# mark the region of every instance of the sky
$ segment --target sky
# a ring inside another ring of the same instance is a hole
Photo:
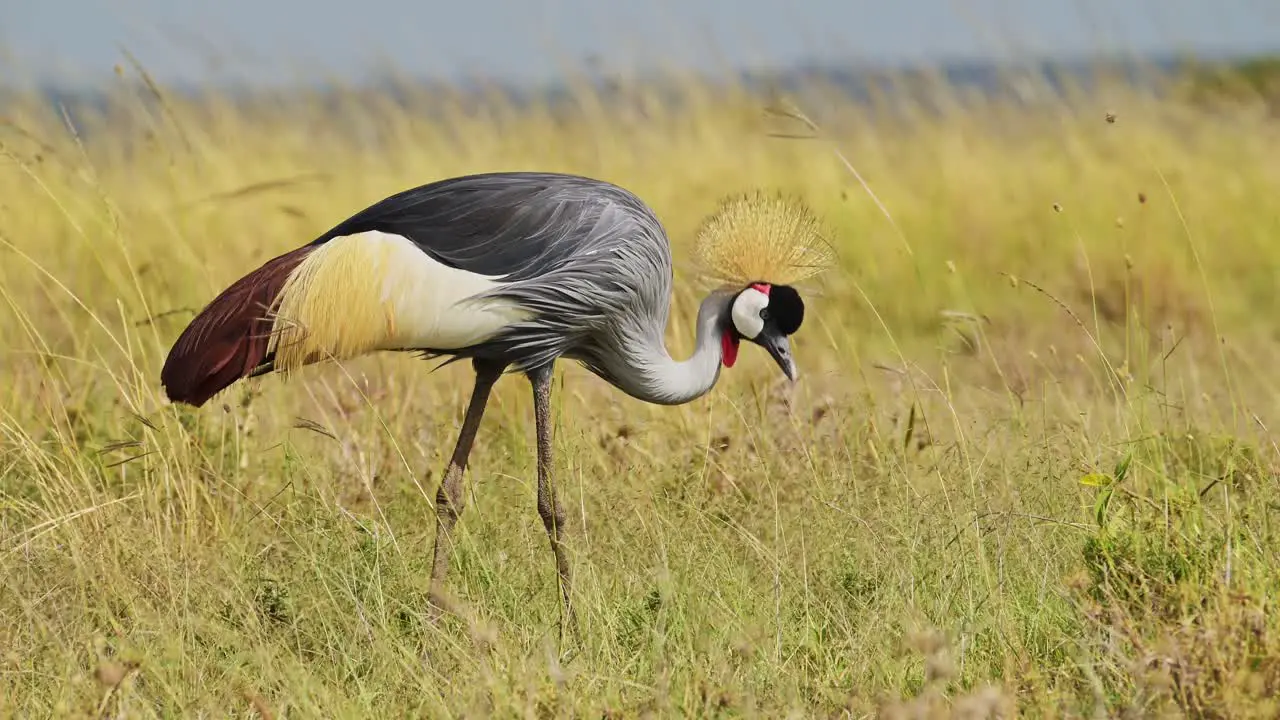
[[[275,83],[326,76],[354,79],[386,65],[413,75],[446,79],[466,75],[534,82],[554,79],[568,63],[579,67],[588,59],[605,68],[637,69],[667,66],[709,70],[819,62],[864,61],[894,63],[1023,55],[1078,56],[1098,52],[1167,53],[1177,51],[1249,53],[1280,50],[1280,2],[1273,0],[809,0],[205,0],[0,0],[0,72],[13,78],[82,81],[108,76],[125,47],[158,79],[175,82],[252,81]]]

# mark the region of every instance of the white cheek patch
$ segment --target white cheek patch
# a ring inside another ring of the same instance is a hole
[[[732,305],[731,316],[734,326],[743,337],[753,340],[763,330],[764,322],[760,315],[769,302],[769,297],[763,293],[753,288],[749,288],[739,294]]]

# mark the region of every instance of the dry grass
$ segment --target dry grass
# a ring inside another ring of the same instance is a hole
[[[1027,108],[947,97],[942,115],[854,105],[830,96],[812,115],[875,191],[872,198],[825,143],[768,137],[807,131],[743,95],[687,86],[678,107],[641,88],[624,107],[602,104],[585,91],[568,110],[416,97],[409,111],[367,92],[239,107],[214,97],[200,103],[121,84],[109,116],[69,129],[62,117],[22,102],[9,106],[0,133],[0,329],[5,337],[0,406],[0,713],[136,717],[603,716],[906,717],[1271,716],[1280,675],[1275,469],[1280,399],[1274,379],[1280,127],[1246,109],[1202,111],[1110,84],[1072,102]],[[244,384],[197,413],[165,403],[156,378],[165,352],[192,312],[239,275],[391,192],[446,175],[521,167],[575,171],[626,184],[655,206],[676,243],[680,288],[670,334],[674,353],[688,352],[698,291],[686,273],[692,233],[721,197],[759,187],[802,195],[836,232],[840,268],[826,276],[794,345],[803,379],[789,391],[764,353],[748,352],[709,397],[680,408],[646,407],[567,367],[556,385],[558,475],[570,515],[586,648],[567,659],[556,654],[554,566],[534,504],[531,397],[526,382],[501,382],[477,443],[452,580],[472,619],[429,622],[426,602],[434,492],[469,390],[469,370],[382,356]]]

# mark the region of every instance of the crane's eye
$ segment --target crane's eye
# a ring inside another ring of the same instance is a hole
[[[762,321],[767,321],[770,316],[768,309],[765,308],[760,311],[759,316]]]

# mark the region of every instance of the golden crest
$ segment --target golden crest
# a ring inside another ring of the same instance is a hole
[[[695,258],[705,280],[738,288],[757,281],[781,285],[791,285],[814,276],[830,267],[834,261],[834,252],[826,238],[822,224],[806,204],[798,199],[779,194],[769,195],[759,191],[733,196],[723,201],[719,209],[705,220],[699,230],[694,247]]]

